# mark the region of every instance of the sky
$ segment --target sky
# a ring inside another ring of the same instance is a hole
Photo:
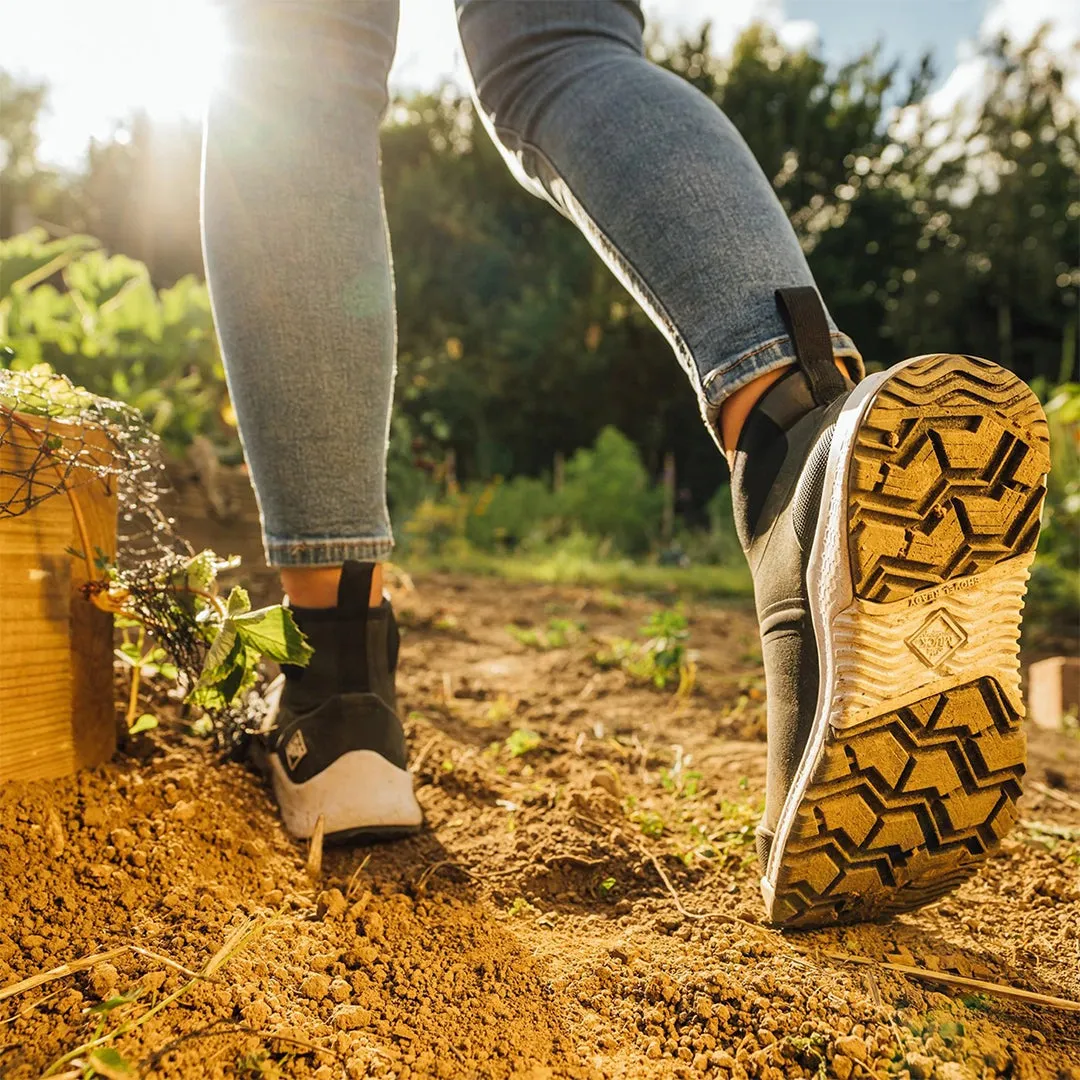
[[[0,67],[21,77],[46,80],[51,85],[50,110],[42,125],[41,157],[52,164],[77,165],[90,137],[108,138],[116,123],[138,107],[161,119],[199,116],[224,45],[211,0],[9,0],[0,0]],[[879,41],[888,57],[911,67],[925,50],[933,52],[939,74],[935,99],[944,111],[977,87],[981,69],[974,47],[980,37],[1003,28],[1025,38],[1044,20],[1054,24],[1053,42],[1063,50],[1080,39],[1080,4],[1073,0],[643,0],[647,17],[665,32],[692,31],[711,18],[715,45],[723,53],[743,28],[756,19],[773,25],[786,45],[819,44],[827,60],[840,63]],[[402,0],[398,49],[390,80],[395,90],[431,88],[448,79],[465,87],[466,75],[455,31],[452,0]]]

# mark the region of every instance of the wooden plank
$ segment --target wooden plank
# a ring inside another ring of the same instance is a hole
[[[0,519],[0,690],[0,779],[30,779],[66,775],[74,770],[75,762],[71,720],[72,688],[70,664],[70,625],[71,559],[62,551],[70,542],[72,514],[66,498],[62,495],[50,498],[20,517]]]
[[[84,547],[73,504],[80,512],[93,558],[95,547],[114,559],[117,501],[110,482],[94,477],[88,469],[77,469],[71,476],[71,491],[54,494],[20,515],[0,519],[0,780],[57,777],[108,759],[115,750],[115,715],[112,685],[113,618],[87,602],[80,588],[88,580],[85,562],[69,554]],[[49,489],[59,480],[43,461],[37,435],[17,429],[4,431],[0,454],[0,502]],[[76,448],[89,465],[109,451],[102,435],[57,426],[64,450]],[[32,468],[38,469],[37,483],[29,487],[22,477]]]

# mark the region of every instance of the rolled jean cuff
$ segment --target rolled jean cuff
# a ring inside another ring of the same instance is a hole
[[[702,386],[706,404],[714,408],[737,390],[770,371],[796,363],[796,355],[790,339],[787,335],[771,339],[742,354],[734,360],[705,374],[702,379]],[[830,334],[834,357],[847,361],[849,367],[854,367],[855,382],[865,377],[865,368],[861,355],[851,339],[845,334],[835,331]]]
[[[392,551],[394,544],[392,536],[379,537],[283,539],[266,537],[264,544],[267,564],[272,567],[284,568],[299,567],[340,566],[346,561],[374,562],[383,560]]]

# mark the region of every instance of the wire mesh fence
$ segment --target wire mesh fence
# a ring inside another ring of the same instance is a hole
[[[212,576],[205,589],[193,587],[191,570],[194,553],[161,506],[169,485],[159,440],[134,407],[89,393],[45,367],[20,372],[0,367],[0,521],[30,513],[46,499],[69,496],[83,486],[97,483],[118,500],[117,547],[115,560],[99,550],[89,550],[85,535],[68,553],[82,563],[86,599],[119,614],[120,625],[136,623],[171,656],[182,691],[197,686],[211,643],[200,627],[200,611],[207,603],[221,604],[212,594]],[[248,691],[227,707],[211,710],[215,736],[223,749],[240,750],[261,719],[264,707],[261,693]],[[78,536],[80,528],[77,500],[72,500]]]

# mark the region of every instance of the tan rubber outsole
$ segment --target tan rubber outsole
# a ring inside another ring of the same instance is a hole
[[[769,898],[772,922],[796,928],[877,919],[935,901],[972,875],[1016,821],[1025,757],[1018,655],[1021,610],[1037,538],[1049,456],[1046,420],[1037,399],[1023,382],[997,365],[970,357],[935,354],[904,365],[878,388],[853,437],[846,479],[847,544],[853,596],[828,626],[833,672],[826,736],[790,825]]]

